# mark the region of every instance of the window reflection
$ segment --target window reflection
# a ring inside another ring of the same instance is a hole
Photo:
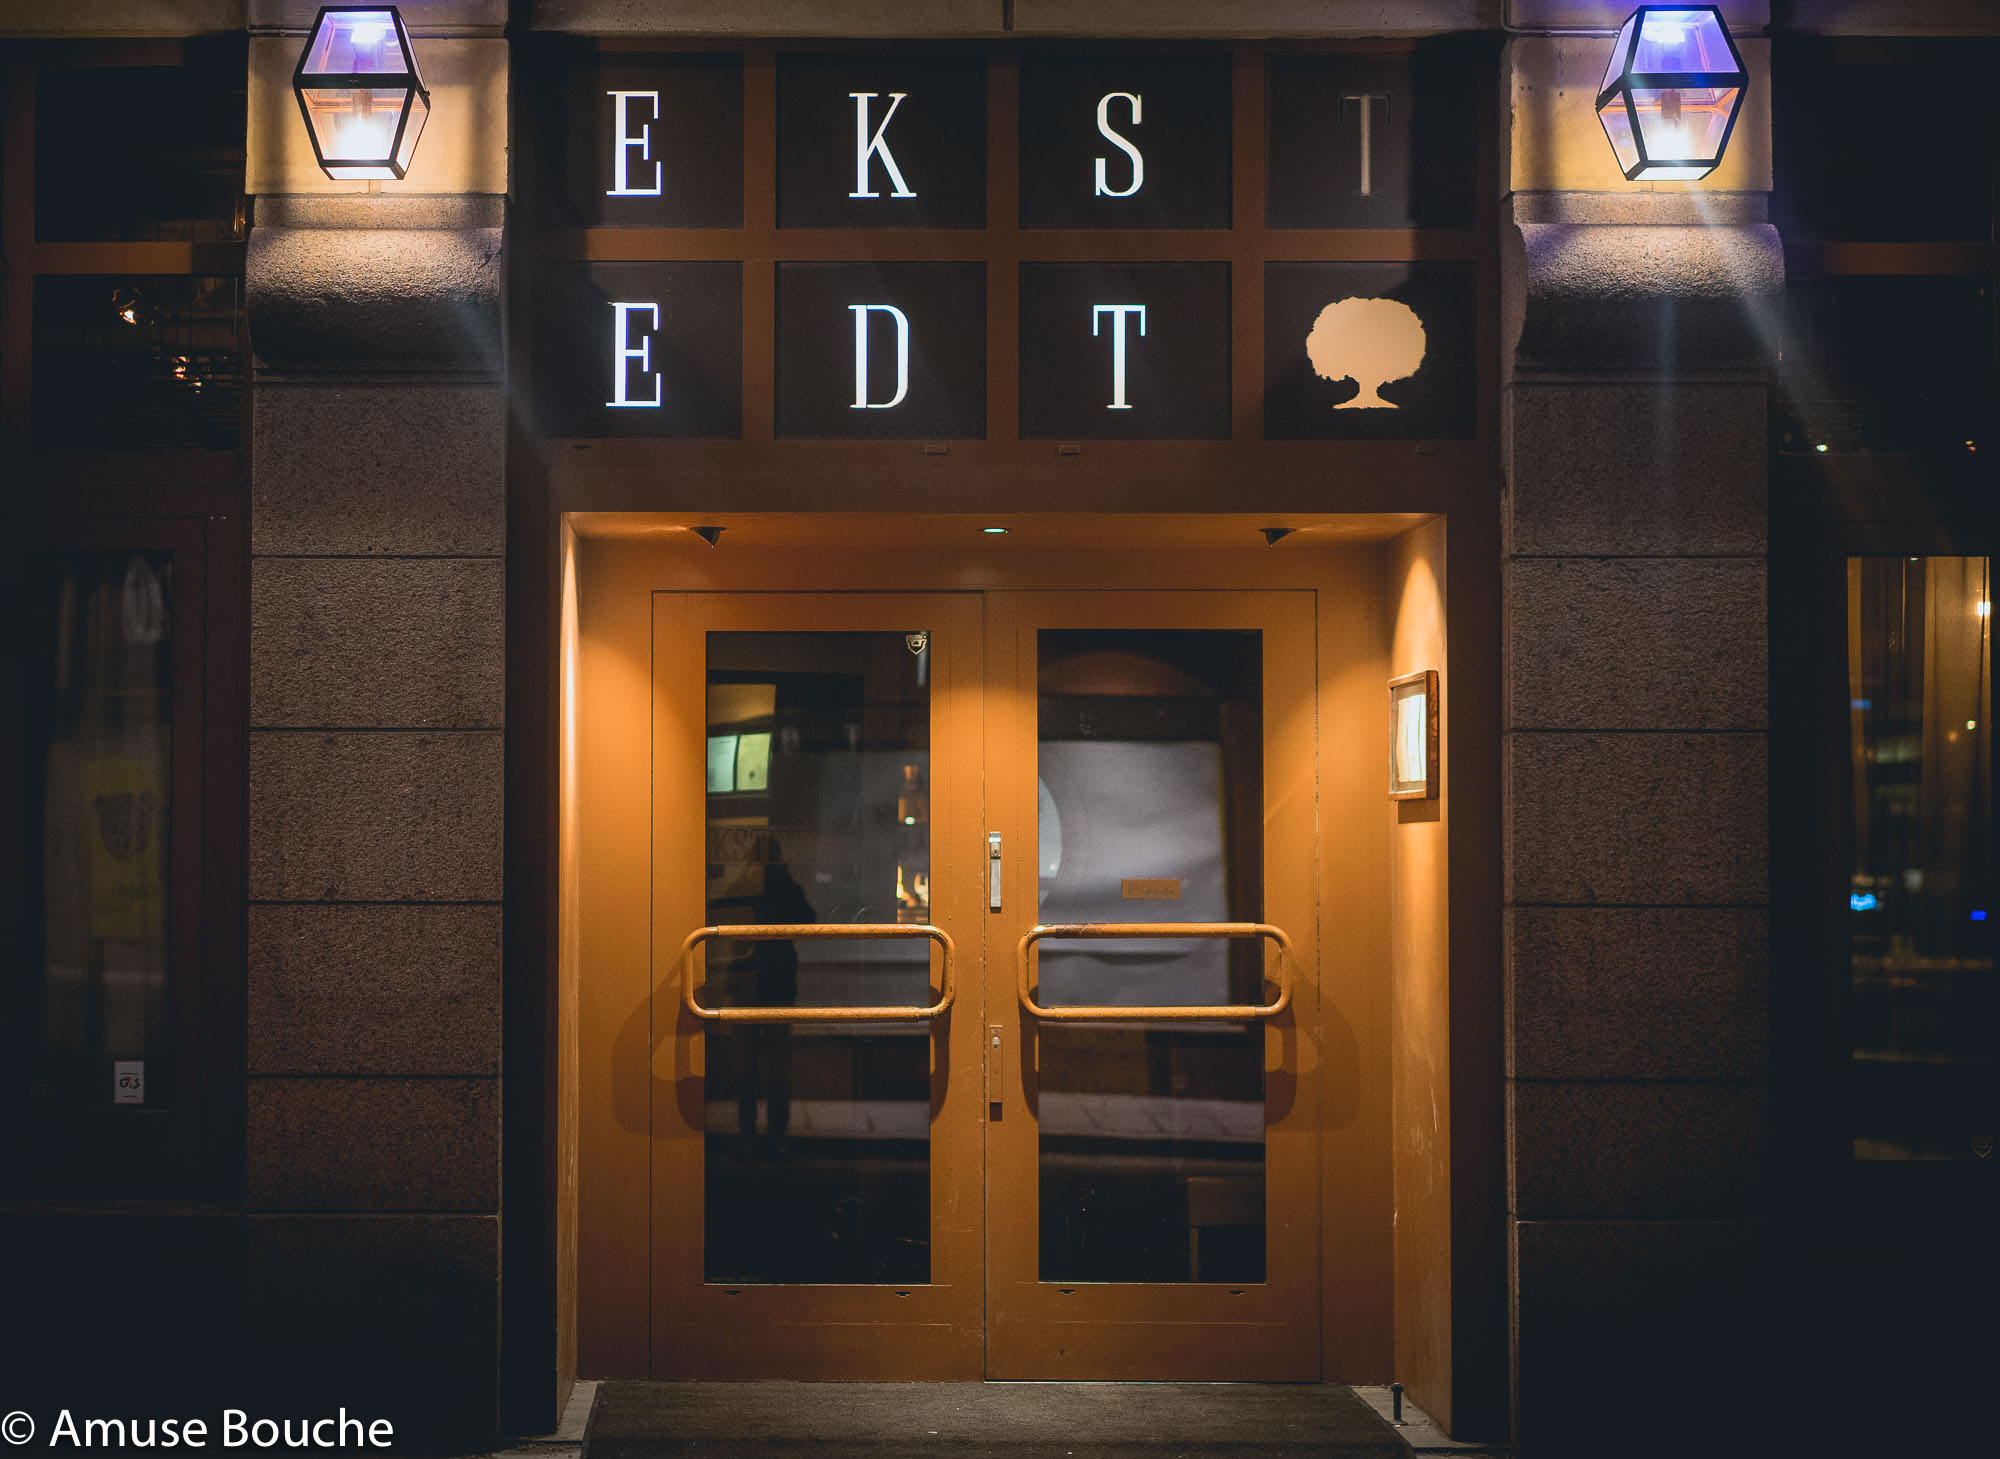
[[[707,911],[711,924],[927,923],[930,918],[928,639],[914,633],[717,632],[707,638]],[[930,1031],[926,1024],[781,1024],[736,1025],[708,1036],[706,1084],[706,1278],[712,1282],[919,1283],[929,1280]],[[715,1006],[881,1006],[930,1003],[928,942],[896,940],[818,941],[802,938],[710,943],[704,997]]]
[[[1044,630],[1039,633],[1039,920],[1044,923],[1259,921],[1262,915],[1262,647],[1255,631]],[[1261,1282],[1265,1274],[1263,1033],[1259,1024],[1042,1024],[1037,1032],[1041,1281]],[[1241,1004],[1261,1001],[1263,947],[1256,942],[1158,939],[1041,943],[1038,998],[1046,1004]]]
[[[1991,782],[1990,560],[1970,557],[1851,558],[1848,563],[1849,673],[1854,858],[1848,895],[1852,986],[1854,1154],[1862,1159],[1963,1159],[1991,1149],[1996,1101]]]
[[[26,654],[22,685],[25,886],[30,942],[8,1021],[31,1107],[160,1107],[168,1092],[168,921],[172,683],[171,554],[72,550],[32,557],[22,599],[25,621],[12,625]]]

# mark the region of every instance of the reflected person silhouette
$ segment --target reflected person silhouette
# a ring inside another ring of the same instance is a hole
[[[791,1024],[750,1024],[739,1030],[741,1081],[738,1102],[738,1131],[746,1156],[755,1148],[758,1102],[765,1103],[769,1153],[780,1159],[788,1154],[787,1139],[790,1111]],[[788,1006],[797,1002],[799,954],[789,938],[753,941],[744,965],[750,973],[750,1003],[763,1007]],[[798,925],[816,922],[816,912],[786,864],[775,856],[764,868],[764,890],[752,903],[752,922],[761,925]]]

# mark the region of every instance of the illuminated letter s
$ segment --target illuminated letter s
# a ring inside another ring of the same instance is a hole
[[[1123,99],[1130,104],[1131,124],[1136,126],[1142,122],[1142,97],[1132,93],[1108,93],[1100,98],[1096,110],[1097,128],[1105,138],[1129,156],[1132,170],[1129,186],[1122,190],[1109,187],[1107,176],[1107,158],[1099,156],[1095,160],[1094,196],[1129,197],[1140,191],[1144,178],[1144,166],[1142,154],[1130,141],[1113,130],[1110,123],[1109,106],[1114,100]]]

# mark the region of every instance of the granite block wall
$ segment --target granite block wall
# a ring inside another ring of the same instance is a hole
[[[1510,1247],[1514,1295],[1516,1438],[1523,1459],[1587,1454],[1766,1453],[1765,1415],[1744,1379],[1766,1360],[1772,1310],[1765,1257],[1770,1238],[1768,622],[1764,382],[1755,314],[1781,279],[1775,233],[1754,221],[1716,227],[1691,217],[1665,223],[1621,199],[1628,222],[1600,222],[1585,198],[1566,219],[1559,198],[1542,196],[1509,261],[1516,336],[1507,395],[1504,796]],[[1731,304],[1711,286],[1718,267],[1739,287]]]
[[[256,1391],[301,1413],[340,1404],[394,1418],[399,1442],[461,1444],[494,1431],[498,1315],[504,648],[505,399],[498,358],[499,235],[471,199],[455,213],[435,202],[386,237],[375,198],[296,200],[253,235],[248,283],[258,375],[254,398],[249,822],[248,1093],[244,1248],[248,1351]],[[355,305],[352,281],[386,253],[444,263],[401,270]],[[400,349],[381,317],[392,314],[426,343],[416,352]]]

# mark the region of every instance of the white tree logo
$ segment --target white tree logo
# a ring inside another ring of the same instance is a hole
[[[1334,408],[1398,408],[1396,402],[1383,399],[1378,393],[1380,385],[1414,376],[1426,357],[1426,335],[1420,318],[1406,305],[1397,300],[1378,298],[1348,298],[1328,305],[1320,312],[1306,342],[1306,351],[1317,376],[1330,381],[1353,379],[1359,387],[1356,397],[1336,404]]]

